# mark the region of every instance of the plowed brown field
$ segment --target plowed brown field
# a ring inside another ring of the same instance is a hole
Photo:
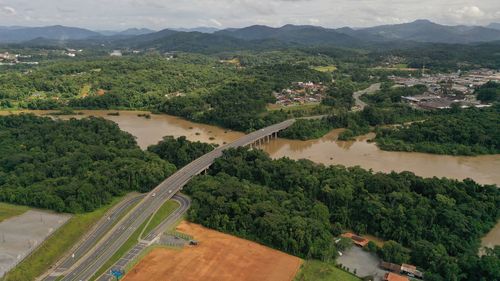
[[[199,225],[186,222],[182,222],[177,228],[178,231],[192,235],[200,244],[196,246],[187,246],[180,250],[160,248],[154,250],[136,265],[125,277],[124,281],[202,281],[289,281],[293,279],[300,267],[302,260],[298,258],[246,240],[205,228]]]

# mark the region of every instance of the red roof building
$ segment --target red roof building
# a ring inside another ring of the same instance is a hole
[[[403,276],[393,273],[386,273],[384,277],[384,281],[409,281],[408,277]]]
[[[355,244],[358,246],[363,247],[367,245],[369,241],[369,240],[366,239],[353,233],[348,232],[341,235],[341,236],[345,238],[349,238],[353,240],[354,244]]]

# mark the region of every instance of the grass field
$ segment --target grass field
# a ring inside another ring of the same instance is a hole
[[[9,204],[0,202],[0,222],[9,218],[20,215],[29,210],[29,207],[16,205]]]
[[[312,260],[309,260],[304,263],[293,281],[360,281],[361,279],[355,276],[336,267],[334,264],[330,263]]]
[[[77,96],[81,98],[88,96],[89,92],[90,92],[91,86],[89,84],[85,84],[80,91],[79,95]]]
[[[304,110],[313,110],[319,107],[326,108],[327,106],[322,105],[319,103],[310,103],[306,104],[299,104],[288,106],[284,106],[276,104],[268,104],[267,109],[269,111],[279,110],[283,110],[289,112]]]
[[[179,203],[175,201],[171,200],[170,200],[166,202],[165,202],[155,214],[149,223],[146,227],[143,233],[142,237],[144,237],[156,227],[163,221],[173,212],[179,207]]]
[[[32,280],[44,273],[48,268],[61,258],[69,249],[87,233],[90,229],[108,210],[121,201],[123,197],[115,199],[108,205],[89,213],[75,215],[64,225],[60,228],[37,249],[33,254],[29,256],[5,276],[3,281],[9,281]]]
[[[314,67],[313,69],[317,71],[324,72],[333,72],[337,70],[337,67],[333,65],[328,65],[330,66],[322,66]]]

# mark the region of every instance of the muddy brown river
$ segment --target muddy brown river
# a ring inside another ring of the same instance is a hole
[[[336,141],[339,130],[334,130],[320,139],[307,141],[276,139],[263,145],[262,149],[269,153],[273,158],[288,157],[294,159],[308,159],[317,163],[330,164],[338,164],[348,166],[358,166],[378,172],[405,171],[410,171],[422,177],[446,177],[460,180],[470,178],[481,184],[493,184],[500,185],[500,155],[488,155],[472,157],[436,155],[432,154],[382,151],[373,143],[367,141],[374,137],[372,133],[361,137],[354,141]],[[105,118],[116,122],[122,130],[126,131],[135,136],[140,147],[144,149],[151,144],[156,144],[163,136],[170,135],[176,137],[185,136],[190,140],[222,144],[231,142],[244,135],[243,133],[224,129],[219,127],[191,122],[180,118],[163,114],[159,115],[151,114],[151,120],[136,115],[148,112],[137,111],[120,111],[120,116],[111,116],[107,113],[118,111],[101,111],[83,110],[84,115],[68,116],[62,116],[58,118],[67,119],[72,117],[79,118],[92,115]],[[483,244],[500,244],[500,224],[484,239]],[[47,111],[29,111],[38,115],[49,113]],[[0,111],[0,115],[11,114],[7,111]]]
[[[481,184],[496,184],[500,186],[500,155],[486,155],[473,157],[463,156],[452,156],[418,153],[382,151],[373,143],[367,141],[375,136],[371,134],[360,137],[354,141],[337,141],[337,137],[340,130],[334,130],[322,138],[308,141],[277,139],[265,144],[261,148],[270,154],[273,158],[288,157],[294,159],[308,159],[317,163],[330,164],[338,164],[348,166],[358,166],[378,172],[405,171],[410,171],[422,177],[446,177],[460,180],[470,178]],[[232,131],[215,126],[191,122],[180,118],[163,114],[151,114],[151,119],[137,116],[148,112],[136,111],[120,111],[120,116],[112,116],[107,113],[118,111],[92,110],[82,110],[83,115],[67,116],[58,116],[57,118],[65,119],[72,118],[82,118],[88,116],[99,116],[116,122],[122,130],[126,131],[135,136],[140,147],[146,149],[149,145],[157,143],[164,136],[171,135],[175,137],[185,136],[190,140],[221,144],[228,143],[233,141],[244,135],[244,133]],[[44,115],[49,111],[27,111],[39,115]],[[0,111],[0,115],[11,114],[7,111]]]

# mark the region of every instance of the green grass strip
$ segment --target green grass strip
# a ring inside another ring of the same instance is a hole
[[[171,214],[178,208],[180,207],[179,203],[177,201],[169,200],[167,202],[162,205],[154,215],[150,222],[149,223],[146,227],[143,233],[142,238],[146,237],[151,231],[159,225]]]
[[[24,206],[14,205],[0,202],[0,222],[1,222],[9,218],[20,215],[29,210],[31,208]]]
[[[360,281],[361,279],[352,274],[342,270],[336,267],[334,263],[323,262],[315,260],[309,260],[304,262],[299,272],[295,277],[294,281]]]

